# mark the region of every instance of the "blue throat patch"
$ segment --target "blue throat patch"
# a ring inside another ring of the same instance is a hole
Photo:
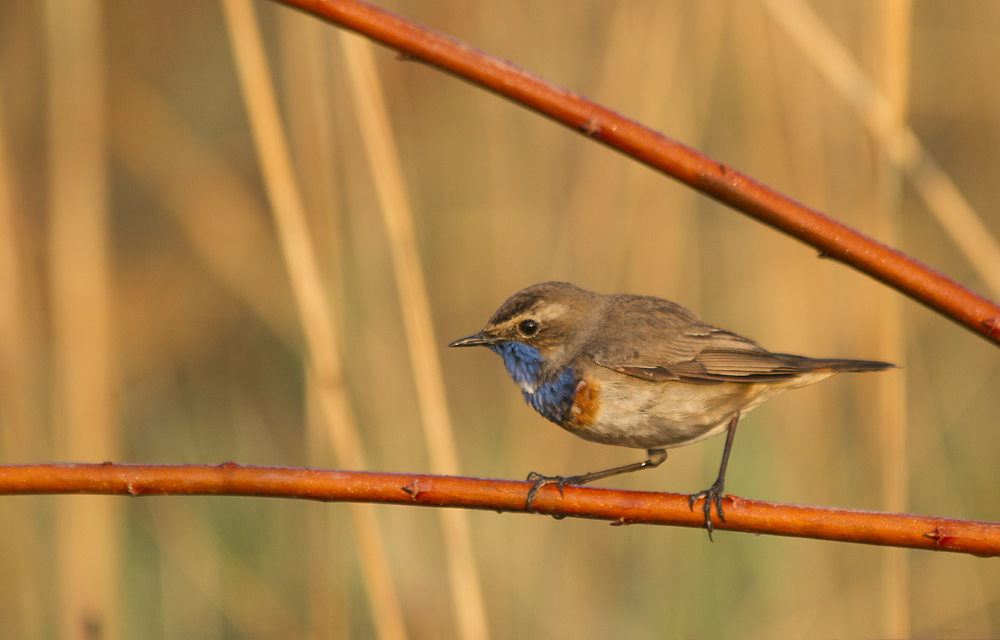
[[[536,385],[538,373],[542,363],[542,357],[536,348],[514,341],[504,341],[488,345],[490,349],[502,357],[505,368],[512,379],[519,385],[527,384],[532,387]]]
[[[547,419],[560,425],[567,416],[574,401],[577,382],[572,367],[565,367],[556,375],[541,382],[538,377],[543,359],[537,349],[516,341],[505,341],[489,345],[489,348],[502,357],[505,368],[510,376],[521,387],[525,401],[540,414]],[[533,393],[524,389],[525,384],[536,389]]]

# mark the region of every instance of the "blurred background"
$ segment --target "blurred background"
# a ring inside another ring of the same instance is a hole
[[[664,296],[773,350],[817,356],[892,360],[904,368],[883,374],[846,375],[768,402],[743,419],[726,480],[729,493],[756,499],[998,521],[996,451],[1000,450],[1000,352],[989,342],[805,246],[579,135],[497,97],[278,4],[242,0],[153,2],[0,2],[0,459],[4,464],[57,461],[287,465],[522,478],[530,471],[570,475],[641,460],[644,452],[587,444],[528,409],[497,358],[486,350],[446,351],[447,342],[477,332],[505,297],[534,282],[566,279],[591,290]],[[703,530],[631,526],[521,515],[239,498],[49,496],[0,499],[0,638],[604,638],[991,637],[1000,633],[1000,578],[993,559],[721,532],[711,544]],[[385,0],[377,3],[628,115],[938,269],[988,298],[999,299],[1000,179],[1000,4],[991,0],[701,0],[464,3]],[[723,440],[673,450],[660,469],[610,480],[613,487],[693,493],[715,479]]]

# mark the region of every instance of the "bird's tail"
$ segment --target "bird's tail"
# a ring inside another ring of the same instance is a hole
[[[845,372],[856,372],[879,371],[896,368],[894,364],[885,362],[864,360],[836,359],[822,359],[791,356],[799,361],[796,364],[806,371],[829,371],[838,373]]]

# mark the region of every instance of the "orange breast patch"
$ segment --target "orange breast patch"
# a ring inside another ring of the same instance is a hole
[[[584,429],[593,424],[599,409],[599,384],[583,376],[577,384],[573,402],[570,408],[569,415],[566,421],[569,428]]]

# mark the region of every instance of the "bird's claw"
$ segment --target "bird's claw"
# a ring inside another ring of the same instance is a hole
[[[563,496],[563,487],[573,479],[560,476],[545,476],[535,472],[531,472],[527,477],[527,482],[534,482],[528,492],[525,505],[526,511],[531,511],[531,505],[539,490],[543,487],[547,485],[555,484],[560,492],[560,496]]]
[[[711,487],[705,490],[689,496],[689,506],[693,512],[694,503],[701,499],[705,499],[702,507],[704,518],[705,527],[707,530],[711,542],[712,539],[712,533],[714,529],[711,518],[711,509],[714,502],[720,521],[725,522],[722,506],[723,490],[723,483],[717,480]]]

